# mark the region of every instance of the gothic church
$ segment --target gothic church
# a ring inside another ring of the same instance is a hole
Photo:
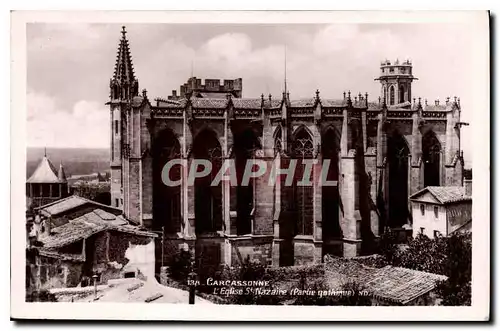
[[[366,95],[346,93],[336,100],[322,98],[317,90],[310,99],[292,100],[287,90],[278,98],[270,96],[242,99],[243,79],[227,80],[190,78],[181,88],[165,98],[149,99],[146,90],[140,92],[138,80],[134,73],[126,31],[123,27],[113,76],[110,81],[111,153],[111,193],[113,206],[121,208],[128,219],[162,235],[156,250],[157,265],[164,265],[181,248],[191,248],[201,265],[236,264],[247,256],[273,266],[319,263],[326,253],[349,257],[370,253],[376,240],[387,228],[402,229],[412,226],[407,197],[426,186],[462,186],[463,156],[460,146],[460,99],[455,98],[429,103],[412,97],[412,62],[384,61],[380,67],[381,96],[372,101]],[[181,186],[167,187],[161,180],[162,167],[172,158],[181,158],[189,163],[196,158],[212,160],[214,174],[226,158],[234,159],[240,184],[242,165],[250,158],[257,158],[272,166],[288,167],[290,159],[298,159],[297,172],[303,171],[306,159],[331,160],[327,175],[328,179],[339,182],[337,186],[323,187],[316,185],[307,187],[283,185],[279,180],[271,187],[265,179],[254,178],[248,186],[231,186],[227,181],[211,187],[209,177],[197,179],[193,185],[187,185],[187,169],[179,166],[171,176],[181,180]]]

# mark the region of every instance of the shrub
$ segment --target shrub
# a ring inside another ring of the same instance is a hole
[[[189,274],[191,271],[192,254],[187,250],[182,249],[178,253],[174,255],[171,261],[169,271],[169,276],[174,280],[178,282],[183,285],[186,285]]]
[[[56,296],[48,291],[46,290],[40,290],[38,291],[34,291],[30,293],[26,293],[26,302],[57,302]]]

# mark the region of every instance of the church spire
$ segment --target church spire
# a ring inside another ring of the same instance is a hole
[[[121,32],[122,36],[119,43],[113,77],[111,80],[111,100],[124,99],[126,100],[138,95],[139,89],[137,80],[135,77],[128,40],[126,36],[127,32],[125,26],[122,26],[122,30]]]
[[[113,78],[122,82],[126,81],[127,82],[132,83],[135,79],[134,71],[133,70],[132,59],[130,53],[129,44],[126,35],[127,32],[125,26],[122,26],[122,30],[121,32],[122,36],[120,40],[115,67],[114,74]]]

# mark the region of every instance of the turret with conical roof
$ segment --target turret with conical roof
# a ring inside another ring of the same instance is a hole
[[[45,153],[37,167],[27,181],[26,193],[27,199],[27,206],[28,208],[40,206],[68,196],[68,184],[62,163],[57,171],[50,160]]]

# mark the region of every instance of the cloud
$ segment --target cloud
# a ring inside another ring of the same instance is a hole
[[[287,79],[292,98],[312,97],[318,88],[322,98],[342,98],[342,92],[350,89],[354,94],[368,92],[370,99],[376,100],[380,92],[380,84],[373,80],[379,73],[379,64],[382,59],[411,58],[414,64],[414,74],[420,79],[413,84],[413,96],[432,100],[456,95],[461,97],[464,121],[470,121],[474,103],[469,81],[475,70],[471,60],[473,35],[464,24],[378,24],[252,25],[206,25],[131,24],[127,26],[134,67],[141,89],[146,88],[150,97],[167,96],[187,80],[191,73],[200,78],[243,78],[243,97],[259,97],[261,93],[281,95],[284,83],[284,50],[287,46]],[[27,123],[37,129],[29,132],[29,142],[39,145],[63,144],[108,146],[108,111],[104,105],[108,98],[109,82],[114,68],[121,24],[29,24],[28,29],[28,84],[30,105]],[[466,129],[463,138],[466,158],[471,148]]]
[[[28,108],[27,115],[27,145],[41,147],[47,146],[52,147],[109,147],[109,110],[103,105],[94,101],[81,100],[75,103],[71,109],[66,110],[57,108],[55,99],[42,93],[33,91],[29,91],[27,97],[27,104]]]

